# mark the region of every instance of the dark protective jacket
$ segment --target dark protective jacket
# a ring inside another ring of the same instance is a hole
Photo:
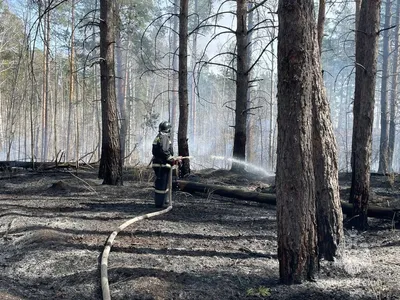
[[[170,139],[169,133],[161,132],[159,132],[153,142],[152,147],[153,160],[153,164],[161,164],[172,163],[173,161],[173,154],[172,143]]]

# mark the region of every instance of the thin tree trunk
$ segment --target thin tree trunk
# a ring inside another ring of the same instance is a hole
[[[237,23],[236,34],[237,56],[236,81],[236,92],[235,127],[233,153],[232,171],[239,172],[243,172],[245,168],[245,164],[240,162],[245,162],[246,146],[246,131],[247,109],[247,102],[248,80],[249,75],[248,71],[247,40],[247,0],[237,0]]]
[[[254,163],[254,148],[252,144],[253,143],[252,139],[254,134],[252,127],[253,127],[253,116],[249,113],[245,115],[247,119],[246,130],[246,136],[247,144],[246,148],[247,152],[246,160],[250,163]],[[250,33],[247,36],[247,64],[248,68],[251,64],[252,54],[252,30],[254,26],[254,10],[252,10],[253,3],[248,3],[248,10],[250,11],[248,19],[247,31]],[[251,106],[251,97],[250,88],[248,88],[247,93],[247,107],[250,108]],[[250,74],[248,76],[248,80],[252,80]]]
[[[93,68],[92,81],[92,86],[94,93],[94,100],[93,98],[94,104],[94,112],[96,117],[93,120],[94,124],[94,128],[97,128],[97,133],[98,133],[95,147],[97,150],[97,159],[100,159],[101,155],[101,147],[102,135],[101,114],[101,101],[99,101],[98,86],[98,82],[96,79],[98,75],[98,68],[96,64],[95,64]],[[95,30],[93,27],[92,36],[92,45],[96,44],[95,34]],[[92,59],[96,58],[95,57],[95,53],[92,54]]]
[[[322,51],[322,45],[324,30],[324,26],[326,10],[326,4],[325,0],[319,0],[319,7],[317,28],[318,32],[318,42],[320,54]]]
[[[76,117],[75,118],[75,158],[76,170],[78,170],[79,166],[79,156],[80,140],[79,121],[79,114],[81,111],[83,115],[83,103],[81,110],[79,107],[79,85],[77,85],[75,89],[75,112]],[[75,74],[74,78],[77,82],[77,74]]]
[[[382,65],[381,96],[380,103],[381,101],[381,116],[380,120],[381,122],[380,143],[379,162],[378,173],[385,174],[388,172],[388,158],[389,124],[388,96],[388,86],[389,72],[388,68],[389,64],[389,30],[383,30],[383,42]],[[384,28],[389,28],[391,20],[391,0],[386,0],[385,5],[385,17]]]
[[[260,128],[259,142],[260,148],[260,160],[259,164],[261,167],[262,168],[268,169],[268,167],[265,160],[264,154],[265,152],[266,154],[264,141],[266,140],[266,136],[264,134],[263,119],[261,114],[260,114],[257,119],[259,128]]]
[[[124,137],[124,141],[121,140],[121,153],[123,153],[123,158],[125,158],[130,152],[130,148],[129,144],[130,140],[129,137],[130,121],[129,123],[130,117],[130,109],[129,104],[130,106],[129,87],[129,66],[128,61],[129,41],[128,44],[128,48],[125,54],[125,58],[124,79],[122,94],[124,106],[124,111],[122,114],[124,119],[124,123],[121,127],[121,131]],[[123,161],[124,165],[125,161]],[[125,126],[124,128],[122,127]]]
[[[180,156],[189,157],[189,151],[187,135],[188,119],[188,104],[187,65],[187,55],[188,33],[188,0],[180,0],[179,45],[179,117],[178,140],[178,152]],[[181,177],[190,174],[190,163],[189,159],[184,159],[181,168]]]
[[[269,111],[269,122],[270,126],[269,131],[268,158],[268,161],[270,170],[274,170],[274,142],[275,138],[274,131],[275,120],[273,117],[273,112],[274,106],[273,108],[274,92],[274,75],[275,67],[274,65],[275,59],[271,59],[271,71],[270,88]],[[271,43],[271,52],[274,53],[274,45],[275,44]]]
[[[126,105],[124,91],[124,80],[123,80],[125,72],[123,65],[123,57],[121,35],[120,29],[120,25],[116,27],[116,62],[117,82],[116,80],[117,88],[117,101],[119,110],[120,120],[121,120],[120,125],[121,153],[122,157],[125,157],[125,153],[127,130],[127,124]],[[119,6],[118,1],[116,5],[117,9],[116,17],[118,15],[118,22],[120,22],[119,15]],[[121,163],[124,164],[124,159]]]
[[[28,157],[28,139],[32,141],[32,136],[30,136],[30,131],[28,126],[29,116],[29,109],[31,102],[31,97],[32,96],[28,95],[29,83],[28,79],[29,77],[29,72],[27,67],[24,72],[25,76],[25,96],[24,94],[26,100],[28,101],[24,101],[24,128],[23,132],[24,142],[23,140],[24,146],[24,159],[22,160],[26,161]]]
[[[67,129],[66,152],[66,161],[70,160],[70,154],[71,149],[70,146],[72,143],[71,141],[72,123],[73,105],[75,93],[74,92],[75,85],[74,81],[75,67],[75,49],[74,45],[75,41],[74,40],[75,32],[74,28],[75,12],[75,0],[71,0],[71,27],[70,46],[70,50],[69,69],[70,73],[69,80],[69,91],[68,112]]]
[[[18,57],[18,61],[15,67],[15,72],[11,84],[12,86],[11,91],[11,95],[10,99],[9,104],[6,109],[7,113],[6,114],[6,120],[5,136],[7,139],[7,148],[6,159],[10,161],[11,155],[11,151],[14,140],[15,122],[17,117],[16,114],[16,110],[18,113],[18,109],[17,104],[19,107],[22,103],[17,103],[16,97],[18,80],[21,68],[23,53],[25,49],[25,45],[22,45],[19,50]]]
[[[134,116],[133,112],[132,114],[133,106],[132,102],[133,103],[131,91],[132,90],[132,86],[134,86],[134,82],[131,81],[131,63],[128,59],[128,55],[126,57],[126,61],[127,67],[126,65],[125,87],[125,94],[127,109],[127,129],[126,152],[130,154],[132,147],[132,141],[131,137],[133,129],[132,126],[132,119]],[[127,53],[128,53],[130,48],[130,44],[128,44],[128,46]],[[131,162],[131,155],[129,158],[129,165]]]
[[[34,166],[35,156],[35,144],[37,144],[37,139],[35,139],[35,128],[33,111],[34,111],[35,91],[35,84],[33,76],[32,75],[31,82],[31,89],[29,113],[30,125],[31,143],[30,148],[31,156],[31,160],[32,166]]]
[[[189,107],[191,112],[189,121],[191,124],[191,132],[190,136],[192,145],[196,144],[197,131],[196,133],[196,103],[197,99],[196,90],[196,82],[197,78],[196,73],[197,49],[197,32],[193,32],[192,51],[192,58],[191,62],[192,70],[192,75],[190,83],[191,106]],[[198,0],[194,0],[194,13],[198,15]]]
[[[179,67],[179,60],[175,52],[178,50],[178,43],[179,37],[175,34],[179,29],[179,18],[175,17],[173,25],[173,36],[172,47],[171,51],[172,55],[172,101],[170,104],[170,122],[172,127],[171,130],[172,143],[175,137],[176,127],[176,114],[177,114],[176,110],[179,94],[178,96],[179,84],[178,85],[179,77],[178,71]],[[178,15],[179,10],[180,0],[174,0],[174,15]]]
[[[53,120],[53,126],[54,136],[53,134],[54,152],[55,161],[57,164],[58,159],[57,154],[58,154],[57,145],[57,136],[58,130],[57,132],[58,109],[58,105],[57,101],[58,97],[58,77],[57,60],[55,60],[54,65],[54,108],[53,113],[54,111]],[[57,57],[57,55],[54,56]]]
[[[389,134],[388,157],[388,171],[393,171],[393,157],[395,144],[396,126],[396,107],[397,89],[398,69],[399,51],[398,46],[399,48],[399,37],[400,15],[400,0],[398,0],[396,9],[395,20],[396,27],[394,30],[394,43],[393,47],[394,49],[392,63],[392,78],[390,100],[390,109]]]
[[[360,14],[362,0],[355,0],[356,11],[355,18],[355,47],[356,47],[355,51],[356,53],[358,39],[357,38],[357,34],[359,26]],[[355,143],[354,145],[356,139],[352,138],[352,144],[350,160],[352,171],[354,168],[354,159]],[[358,102],[353,102],[353,114],[359,114],[359,110],[360,110]],[[354,127],[357,127],[357,119],[353,118],[353,130],[354,132]],[[352,201],[350,198],[350,202]]]
[[[43,78],[42,101],[42,152],[41,150],[42,156],[42,161],[47,161],[48,145],[48,105],[49,83],[49,58],[50,36],[50,10],[44,16],[44,43],[43,66]],[[48,1],[45,2],[46,7],[48,7]]]
[[[380,15],[379,15],[381,0],[371,1],[364,0],[361,6],[359,24],[356,36],[356,76],[354,106],[352,154],[352,181],[350,197],[350,202],[353,203],[354,211],[349,225],[361,230],[365,230],[368,226],[367,212],[369,199],[370,177],[371,150],[372,146],[372,130],[374,114],[375,91],[377,64],[377,49],[379,25]]]

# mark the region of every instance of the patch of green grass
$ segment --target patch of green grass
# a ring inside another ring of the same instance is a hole
[[[249,288],[246,293],[248,297],[249,296],[264,297],[268,297],[272,294],[271,293],[270,289],[264,286],[260,286],[256,288]]]

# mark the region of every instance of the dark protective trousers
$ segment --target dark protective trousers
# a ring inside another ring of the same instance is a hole
[[[166,167],[153,167],[156,176],[155,185],[155,206],[158,208],[163,207],[166,203],[167,196],[168,190],[168,185],[170,168]]]

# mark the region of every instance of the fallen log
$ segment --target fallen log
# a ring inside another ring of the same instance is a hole
[[[232,188],[224,186],[207,184],[178,180],[177,183],[178,187],[181,191],[190,192],[199,192],[203,193],[220,195],[221,196],[262,203],[264,203],[272,205],[276,205],[276,195],[271,193],[260,193],[252,191],[247,191],[240,189]],[[400,209],[387,208],[375,206],[370,206],[368,209],[368,216],[373,218],[386,219],[400,221]],[[342,201],[341,202],[342,210],[344,214],[350,214],[352,211],[352,204]]]
[[[41,170],[62,169],[76,169],[77,165],[73,161],[72,163],[64,162],[35,162],[15,161],[0,161],[0,171],[12,171],[13,168],[29,169],[36,170]],[[91,164],[88,164],[84,162],[78,165],[79,167],[90,166],[91,168]]]
[[[58,168],[56,167],[64,168],[69,167],[69,165],[61,163],[51,162],[36,162],[16,161],[0,161],[0,170],[9,170],[9,171],[13,168],[34,169],[32,170],[42,169],[47,170],[45,169]]]
[[[188,192],[193,192],[210,193],[215,194],[226,197],[235,198],[243,200],[253,201],[267,204],[276,205],[276,195],[274,194],[261,193],[231,188],[225,186],[205,184],[202,183],[185,181],[178,180],[177,183],[180,190]]]

